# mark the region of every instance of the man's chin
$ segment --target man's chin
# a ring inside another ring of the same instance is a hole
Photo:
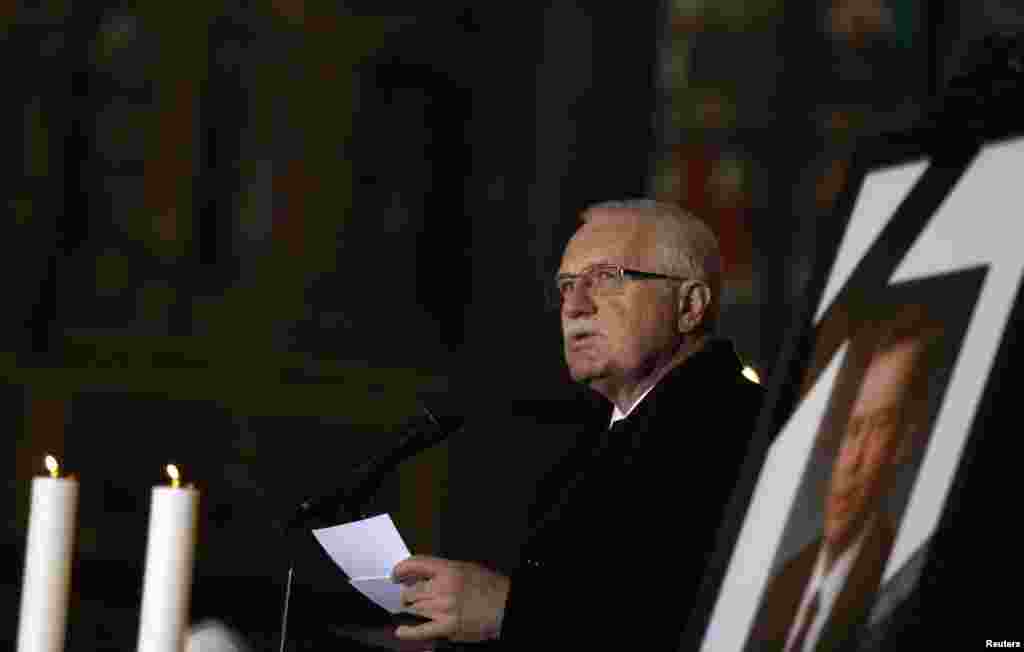
[[[567,355],[566,363],[569,374],[573,381],[580,382],[585,382],[587,378],[597,372],[596,365],[588,363],[586,360],[573,360]]]
[[[606,360],[603,360],[591,355],[578,354],[567,353],[565,362],[573,381],[584,383],[591,379],[597,379],[608,374],[608,364]]]

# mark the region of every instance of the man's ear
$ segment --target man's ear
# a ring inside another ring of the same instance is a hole
[[[678,311],[678,328],[681,333],[691,333],[700,328],[704,321],[712,300],[710,289],[707,284],[701,281],[691,280],[683,283],[680,288]]]

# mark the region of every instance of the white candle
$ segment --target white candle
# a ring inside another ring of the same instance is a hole
[[[78,483],[73,479],[56,477],[56,461],[48,456],[47,463],[53,477],[33,478],[17,643],[17,652],[59,652],[64,646],[78,488]]]
[[[138,652],[179,652],[183,651],[189,610],[198,508],[199,492],[193,488],[179,488],[176,469],[172,472],[169,464],[168,471],[172,478],[172,486],[153,487],[152,494],[138,641]]]

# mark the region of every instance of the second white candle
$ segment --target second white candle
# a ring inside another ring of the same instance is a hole
[[[138,652],[182,652],[189,613],[198,507],[198,492],[195,488],[153,487],[149,525],[138,642]]]

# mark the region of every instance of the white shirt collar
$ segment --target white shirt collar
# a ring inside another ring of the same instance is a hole
[[[621,411],[617,405],[614,406],[609,425],[609,428],[614,425],[618,421],[627,418],[650,392],[656,384],[645,390],[633,404],[624,412]]]
[[[818,638],[827,622],[832,609],[858,557],[867,535],[874,523],[869,522],[856,539],[836,560],[829,572],[825,574],[826,544],[823,543],[819,551],[812,576],[807,585],[797,613],[798,617],[794,622],[787,639],[787,647],[798,630],[811,600],[816,592],[820,591],[818,611],[804,641],[804,650],[813,650]]]

